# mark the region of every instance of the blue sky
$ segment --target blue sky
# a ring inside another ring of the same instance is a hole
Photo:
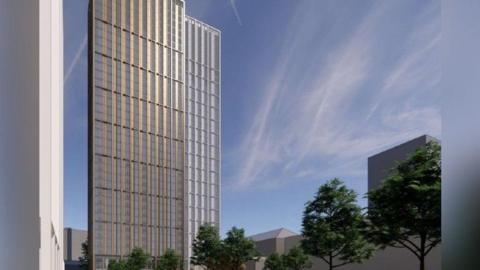
[[[439,1],[427,0],[370,1],[278,0],[187,0],[187,13],[222,30],[222,136],[222,232],[234,226],[244,227],[248,235],[285,226],[299,233],[304,203],[310,199],[321,184],[334,177],[339,177],[358,193],[361,205],[365,204],[363,196],[367,189],[367,156],[422,134],[429,134],[440,138],[441,128],[439,83],[441,75],[440,55],[441,11]],[[65,38],[65,226],[85,229],[87,224],[87,67],[86,37],[87,25],[87,0],[64,0]]]

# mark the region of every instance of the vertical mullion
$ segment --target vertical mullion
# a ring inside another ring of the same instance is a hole
[[[102,53],[106,54],[106,49],[107,51],[106,44],[106,26],[102,22],[102,29],[103,33],[102,38],[103,38],[102,47]],[[106,250],[106,244],[107,226],[103,222],[103,229],[104,233],[102,241],[103,247],[104,254]],[[108,80],[107,77],[107,69],[106,58],[102,56],[103,71],[104,75],[103,78]],[[107,2],[103,0],[103,19],[107,18]],[[107,178],[106,172],[107,172],[105,157],[103,162],[104,170],[104,186]],[[106,205],[105,200],[102,200],[102,206],[104,211],[103,215],[104,220],[106,220]],[[107,140],[105,135],[104,139],[104,143],[103,147],[104,152],[106,152]],[[103,101],[103,107],[106,108],[105,95]],[[103,131],[106,135],[106,130],[105,125],[102,125]],[[106,191],[105,190],[103,195],[102,197],[106,197]],[[103,86],[106,87],[106,83],[104,80]],[[108,112],[104,109],[104,114]],[[105,114],[104,116],[104,120],[106,118]]]
[[[116,211],[113,210],[116,209],[116,194],[115,189],[117,181],[116,176],[116,162],[115,155],[116,151],[117,135],[115,124],[116,120],[117,108],[117,96],[115,93],[117,90],[117,83],[116,76],[117,68],[116,61],[113,60],[116,58],[116,30],[115,26],[116,18],[116,0],[112,0],[111,5],[112,9],[111,14],[111,24],[112,22],[111,31],[111,45],[112,49],[111,53],[112,73],[112,87],[111,91],[112,113],[111,125],[112,129],[112,153],[111,151],[112,156],[111,160],[112,160],[111,168],[112,190],[111,208],[112,224],[112,237],[111,242],[112,254],[117,254],[116,245]]]

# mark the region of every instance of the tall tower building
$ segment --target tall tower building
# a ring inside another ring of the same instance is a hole
[[[191,252],[191,246],[199,226],[205,223],[219,225],[220,191],[220,31],[186,16],[184,0],[91,0],[89,10],[89,236],[92,269],[107,269],[109,261],[124,258],[135,247],[141,247],[155,259],[164,254],[167,249],[173,249],[184,257],[187,267]]]
[[[89,236],[93,269],[107,269],[108,261],[126,257],[134,247],[140,247],[157,259],[169,248],[185,256],[185,203],[186,195],[185,174],[185,150],[184,21],[184,0],[91,0],[89,10],[89,188]]]
[[[187,241],[187,251],[188,257],[192,256],[192,244],[198,231],[199,226],[206,223],[219,227],[220,223],[220,169],[221,147],[221,77],[220,53],[221,35],[220,31],[202,22],[187,16],[185,25],[186,41],[186,85],[187,107],[186,121],[187,127],[187,165],[186,169],[188,198]]]
[[[63,270],[63,108],[63,19],[62,0],[14,0],[0,2],[0,174],[0,260],[2,269],[18,269]]]

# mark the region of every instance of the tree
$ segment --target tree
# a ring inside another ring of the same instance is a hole
[[[234,227],[227,233],[227,237],[223,240],[221,240],[218,230],[216,227],[209,225],[204,225],[200,227],[199,232],[193,244],[193,255],[191,259],[192,264],[205,267],[206,269],[213,270],[237,270],[244,269],[246,261],[255,260],[258,255],[258,253],[252,240],[246,238],[243,229],[239,229]]]
[[[80,263],[80,267],[85,270],[87,270],[89,265],[89,259],[88,244],[88,240],[86,240],[82,243],[81,247],[82,251],[82,256],[78,258]]]
[[[192,245],[193,255],[191,258],[191,262],[193,265],[202,266],[210,270],[222,270],[222,242],[220,238],[219,232],[217,228],[211,225],[207,225],[200,226],[197,236]]]
[[[440,144],[431,141],[424,147],[419,148],[407,159],[398,163],[378,189],[372,191],[367,194],[369,201],[368,218],[370,227],[368,229],[371,239],[383,248],[387,246],[398,248],[406,248],[418,258],[421,270],[425,270],[425,259],[431,250],[441,242],[441,169]]]
[[[304,238],[302,241],[302,248],[309,254],[318,257],[328,264],[330,270],[339,267],[352,263],[360,263],[372,256],[374,249],[373,245],[367,241],[362,229],[364,223],[364,219],[360,208],[356,203],[356,193],[352,190],[348,189],[339,179],[335,178],[320,187],[313,201],[307,202],[302,223],[303,227],[302,233]]]
[[[179,270],[183,268],[183,260],[181,256],[177,254],[174,250],[170,249],[168,249],[160,258],[157,265],[156,270]]]
[[[293,247],[288,253],[283,255],[279,255],[278,253],[274,253],[267,257],[266,262],[265,260],[264,270],[298,270],[309,269],[312,265],[309,258],[300,247]]]
[[[233,270],[241,270],[245,268],[245,263],[252,260],[256,260],[259,255],[258,251],[256,250],[255,245],[253,241],[245,237],[245,230],[234,227],[229,231],[227,232],[227,236],[224,240],[222,245],[223,249],[224,258],[227,260],[226,265],[226,269]]]
[[[282,256],[283,261],[286,268],[286,269],[291,270],[298,270],[309,269],[312,265],[311,263],[308,255],[304,253],[303,249],[300,247],[293,247],[287,254]]]
[[[115,261],[113,260],[108,263],[108,270],[141,270],[145,268],[149,265],[150,261],[150,255],[144,252],[142,248],[135,247],[131,252],[126,261],[124,260]]]
[[[272,253],[274,254],[269,255],[266,260],[264,266],[263,270],[287,270],[287,269],[284,264],[283,257],[281,256],[277,253]]]
[[[108,270],[127,270],[127,265],[125,261],[119,260],[121,261],[113,261],[109,262],[108,266]]]
[[[126,265],[128,270],[142,270],[142,269],[146,268],[150,260],[150,255],[144,252],[142,248],[135,247],[131,252],[127,260]]]

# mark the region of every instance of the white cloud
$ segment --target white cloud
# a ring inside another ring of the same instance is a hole
[[[321,78],[309,87],[314,90],[304,96],[306,104],[291,108],[293,113],[298,115],[298,122],[293,122],[279,130],[271,129],[276,117],[273,112],[274,106],[278,104],[289,103],[289,93],[285,97],[283,92],[288,91],[286,79],[288,79],[289,71],[288,67],[296,60],[294,55],[297,51],[294,44],[289,43],[292,49],[283,54],[278,66],[273,74],[264,99],[242,147],[247,157],[244,161],[237,185],[245,186],[257,180],[258,176],[278,162],[286,162],[292,153],[298,159],[302,159],[312,147],[317,146],[320,140],[333,138],[319,138],[316,134],[323,124],[331,119],[324,118],[325,114],[331,114],[330,110],[335,109],[344,98],[348,98],[348,92],[355,88],[365,75],[367,62],[366,60],[368,45],[359,43],[368,39],[370,25],[375,18],[369,17],[346,45],[335,52],[329,59],[328,67]],[[294,25],[287,34],[287,40],[305,40],[304,32],[298,32],[298,27],[314,27],[314,25]],[[292,22],[298,22],[296,17]],[[290,166],[296,162],[290,161]],[[303,136],[299,136],[299,132],[303,133]],[[278,97],[284,96],[283,100]]]
[[[329,51],[322,51],[323,47],[311,53],[312,63],[303,63],[299,51],[311,42],[319,23],[310,19],[316,16],[313,11],[309,12],[304,6],[300,6],[285,33],[285,38],[288,42],[281,53],[277,67],[271,74],[270,82],[265,89],[263,98],[243,142],[236,151],[236,171],[226,183],[235,188],[247,188],[253,185],[270,187],[299,179],[338,176],[364,177],[366,173],[366,158],[370,155],[392,145],[426,133],[438,136],[440,132],[440,122],[439,105],[428,101],[418,102],[419,92],[435,95],[434,90],[439,72],[433,60],[440,36],[435,31],[436,15],[423,17],[426,26],[411,29],[411,39],[395,49],[401,52],[399,59],[386,70],[382,59],[378,59],[379,51],[384,45],[382,33],[377,26],[388,22],[388,13],[383,5],[374,7],[348,36],[343,43],[331,45]],[[416,86],[428,86],[419,91]],[[303,87],[298,89],[299,81]]]
[[[243,25],[238,9],[236,4],[236,0],[229,0],[231,6],[233,10],[235,16],[237,20],[237,21],[241,27]]]
[[[88,42],[88,34],[85,34],[85,35],[82,40],[82,42],[78,48],[67,70],[64,75],[64,84],[66,84],[75,68],[78,64],[81,59],[82,54],[85,49],[86,49]]]

